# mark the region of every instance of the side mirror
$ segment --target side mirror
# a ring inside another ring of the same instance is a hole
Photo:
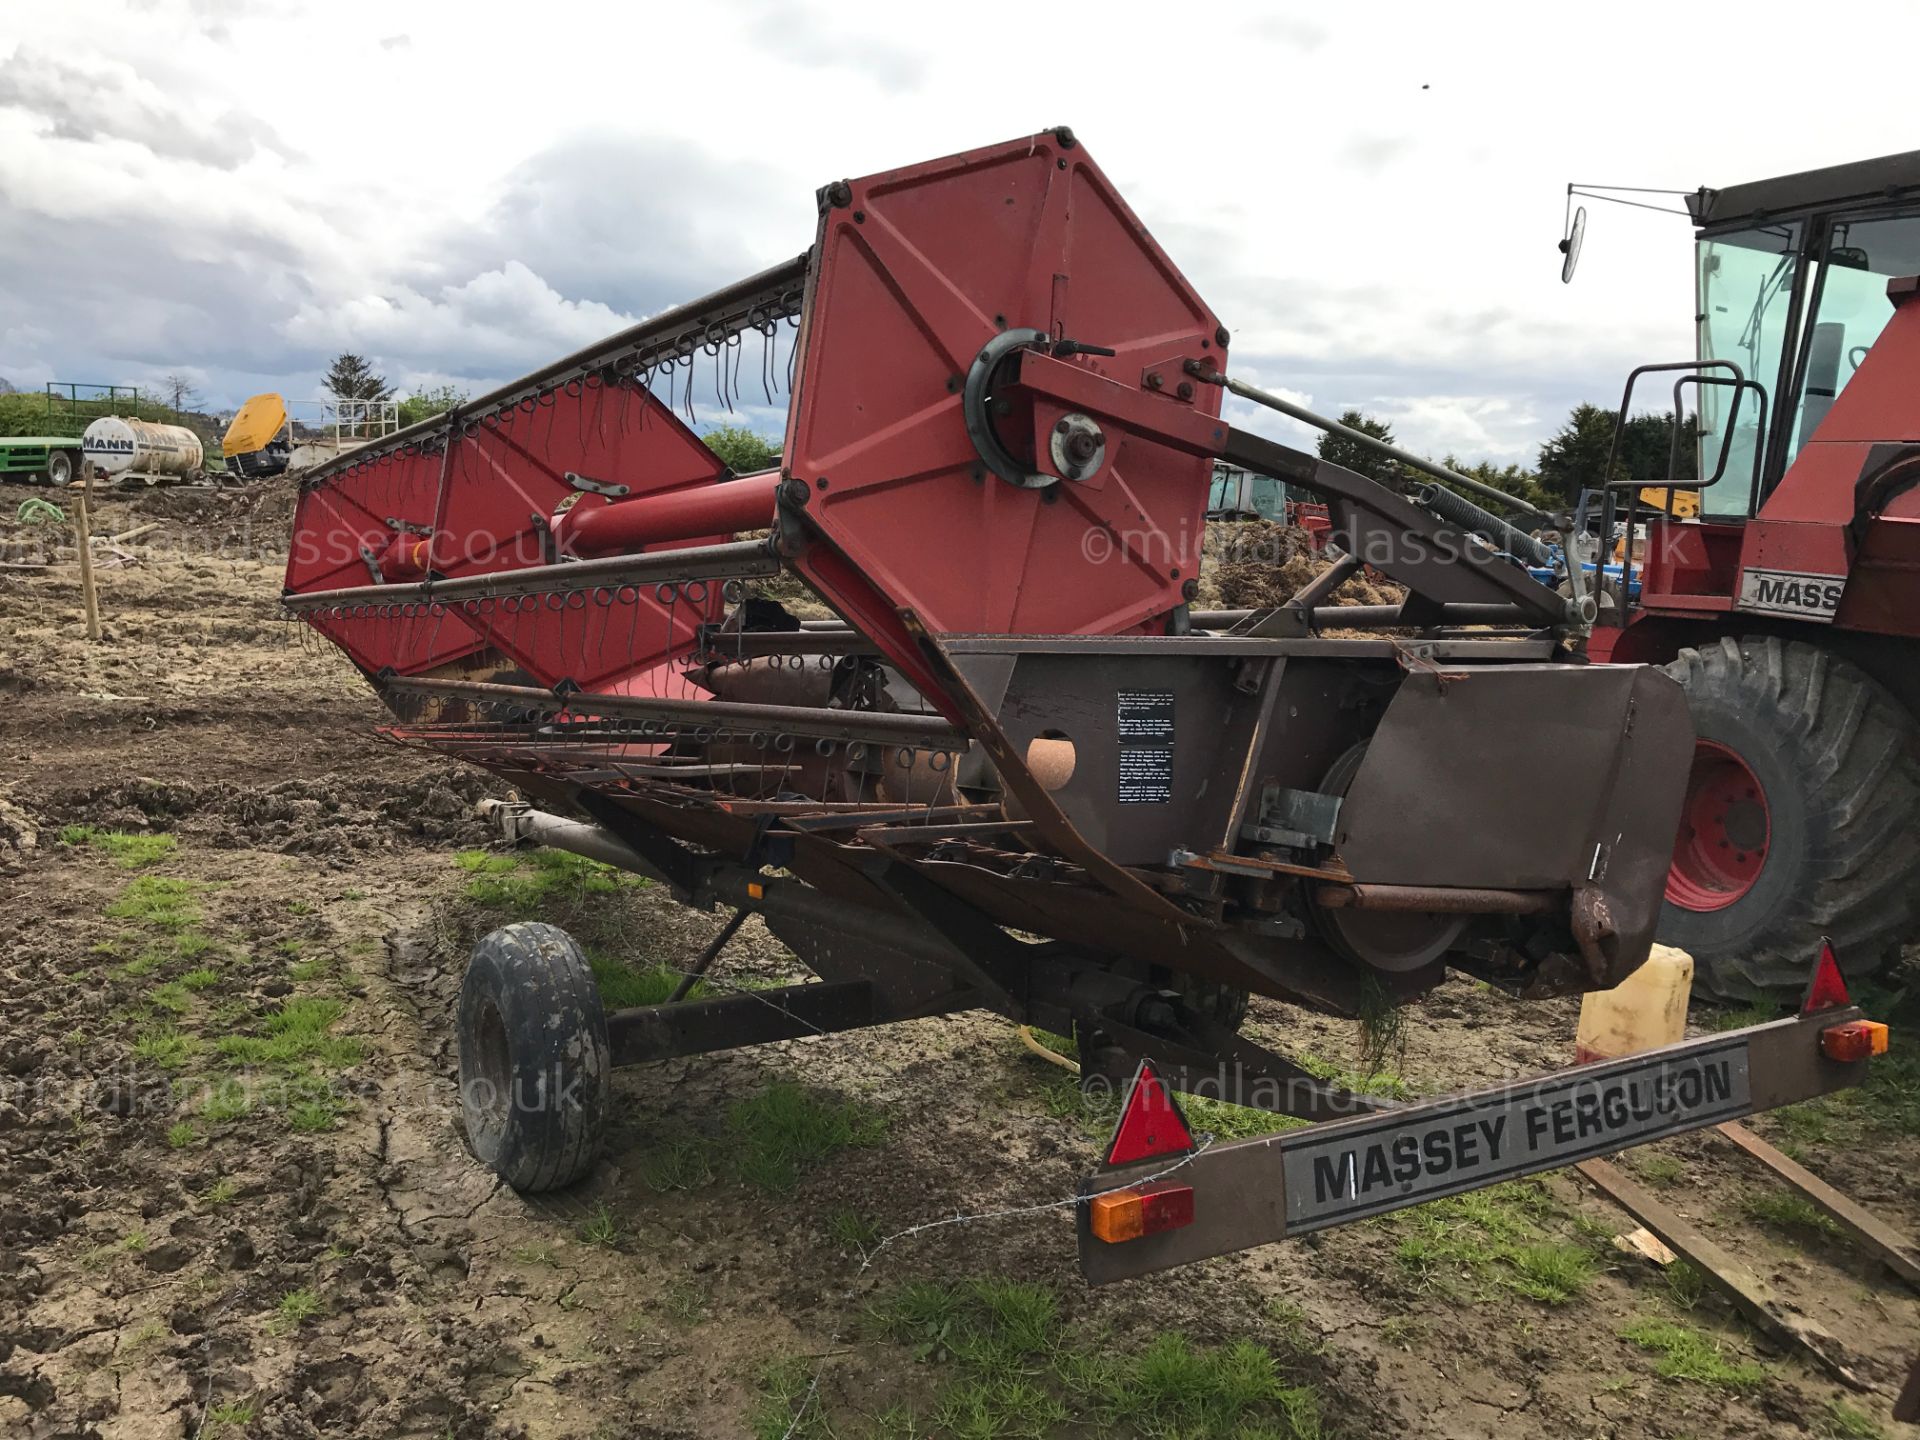
[[[1559,243],[1558,247],[1564,258],[1561,273],[1562,283],[1569,283],[1575,271],[1580,257],[1586,224],[1587,212],[1583,206],[1576,209],[1567,235]]]

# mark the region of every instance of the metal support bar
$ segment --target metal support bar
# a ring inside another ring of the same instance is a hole
[[[539,687],[394,676],[379,681],[382,689],[502,704],[544,714],[563,710],[580,715],[614,715],[654,721],[669,728],[717,729],[799,735],[909,749],[958,750],[966,740],[940,717],[881,712],[579,692],[563,696]]]
[[[781,562],[762,541],[747,541],[637,555],[621,555],[418,582],[347,587],[325,591],[283,594],[282,606],[297,613],[324,607],[425,603],[444,603],[590,590],[770,576],[780,572]]]
[[[1417,471],[1481,495],[1519,513],[1542,522],[1549,522],[1552,517],[1533,505],[1496,487],[1413,454],[1399,447],[1325,417],[1273,394],[1216,372],[1209,372],[1200,378],[1215,379],[1232,393],[1309,425],[1383,454]]]
[[[871,982],[860,980],[802,984],[748,994],[617,1010],[606,1018],[615,1067],[860,1028],[900,1017],[876,1013]]]
[[[715,938],[685,971],[680,981],[666,1003],[673,1004],[683,1001],[703,976],[746,919],[750,911],[744,908],[735,911]]]

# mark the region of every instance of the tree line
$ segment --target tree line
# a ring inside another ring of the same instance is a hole
[[[1597,489],[1608,480],[1658,486],[1666,483],[1676,420],[1674,413],[1631,416],[1622,430],[1610,477],[1607,471],[1617,417],[1616,411],[1585,403],[1575,407],[1562,427],[1541,445],[1532,468],[1516,464],[1500,466],[1485,460],[1468,464],[1449,453],[1441,464],[1544,509],[1572,509],[1584,489]],[[1329,433],[1318,441],[1319,456],[1401,492],[1430,478],[1355,440]],[[1681,484],[1697,478],[1697,416],[1680,416],[1679,452],[1674,472]],[[1351,408],[1339,417],[1342,424],[1389,444],[1396,443],[1391,426]]]

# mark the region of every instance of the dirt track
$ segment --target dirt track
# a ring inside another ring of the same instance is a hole
[[[875,1247],[907,1226],[1066,1198],[1095,1157],[1098,1129],[1062,1072],[1023,1051],[1006,1025],[974,1015],[623,1071],[609,1160],[577,1191],[532,1202],[501,1190],[465,1154],[452,1101],[451,1001],[471,938],[515,915],[548,917],[621,954],[623,983],[688,955],[718,923],[582,869],[460,854],[487,844],[471,809],[490,781],[373,736],[381,712],[345,663],[275,617],[288,489],[240,496],[164,491],[102,504],[102,530],[161,520],[135,564],[102,573],[107,640],[84,641],[73,565],[0,580],[0,1436],[782,1436],[805,1401],[804,1435],[1691,1436],[1891,1433],[1888,1395],[1856,1393],[1760,1340],[1711,1296],[1610,1246],[1626,1217],[1563,1175],[1094,1293],[1079,1284],[1065,1209],[942,1227]],[[1875,1385],[1894,1389],[1920,1343],[1920,1301],[1838,1240],[1807,1228],[1724,1142],[1702,1136],[1651,1147],[1626,1162],[1838,1336]],[[1406,1050],[1374,1084],[1429,1090],[1562,1064],[1570,1048],[1574,1006],[1517,1004],[1455,980],[1409,1017]],[[1759,1126],[1908,1233],[1920,1233],[1920,1107],[1910,1049],[1895,1083]],[[759,1106],[785,1083],[850,1126],[832,1156],[792,1175],[739,1168]],[[1252,1031],[1345,1070],[1356,1063],[1351,1026],[1256,1001]],[[750,925],[720,972],[734,984],[795,973],[790,959]],[[2,519],[35,491],[0,486]]]

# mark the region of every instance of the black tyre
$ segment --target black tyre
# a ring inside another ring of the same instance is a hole
[[[46,475],[49,484],[56,487],[64,487],[79,475],[79,464],[76,455],[69,451],[55,451],[50,453]]]
[[[1920,726],[1904,707],[1862,671],[1813,644],[1753,635],[1685,651],[1667,670],[1686,689],[1698,739],[1660,927],[1660,938],[1693,954],[1702,987],[1727,998],[1793,997],[1804,988],[1824,936],[1830,936],[1849,976],[1870,974],[1920,926]]]
[[[497,929],[476,943],[466,971],[458,1008],[459,1067],[462,1111],[471,1151],[517,1191],[538,1192],[564,1187],[592,1171],[604,1137],[611,1055],[601,998],[585,954],[565,931],[545,923],[523,922]]]

